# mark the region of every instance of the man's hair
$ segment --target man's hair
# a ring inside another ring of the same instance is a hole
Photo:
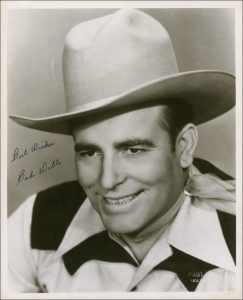
[[[161,128],[167,131],[170,137],[171,141],[172,151],[175,151],[176,139],[178,135],[185,125],[193,122],[193,112],[190,105],[187,102],[179,100],[173,99],[173,101],[166,101],[164,105],[161,106],[161,115],[159,120],[159,124]]]

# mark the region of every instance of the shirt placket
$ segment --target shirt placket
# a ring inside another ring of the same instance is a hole
[[[156,266],[160,263],[165,260],[173,254],[172,250],[169,245],[167,241],[167,239],[169,231],[169,225],[163,232],[160,236],[160,237],[148,253],[137,270],[128,287],[127,291],[135,291],[140,282],[142,282],[146,277],[154,268]]]
[[[146,278],[146,277],[153,269],[156,266],[160,263],[165,260],[173,254],[173,253],[167,241],[168,239],[169,225],[163,232],[160,236],[160,237],[151,249],[144,259],[140,265],[139,264],[139,263],[128,246],[114,236],[110,233],[110,237],[115,241],[129,253],[133,259],[137,262],[138,266],[130,283],[129,283],[126,291],[129,292],[134,291],[137,289],[137,285]]]

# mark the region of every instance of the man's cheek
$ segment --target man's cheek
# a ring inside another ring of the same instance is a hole
[[[78,179],[81,185],[85,188],[89,188],[94,184],[96,183],[99,177],[99,169],[96,167],[95,166],[89,167],[88,168],[83,166],[78,165],[77,168],[77,173]]]
[[[133,178],[146,183],[152,183],[154,182],[166,180],[166,178],[170,177],[170,176],[172,169],[169,167],[167,162],[158,161],[148,162],[145,161],[135,168],[131,169],[131,174]]]

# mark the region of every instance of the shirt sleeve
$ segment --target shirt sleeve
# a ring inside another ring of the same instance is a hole
[[[33,254],[33,250],[31,249],[30,238],[31,223],[33,207],[36,195],[32,195],[9,217],[8,224],[8,286],[9,292],[26,293],[32,293],[40,291],[37,281],[37,269]]]

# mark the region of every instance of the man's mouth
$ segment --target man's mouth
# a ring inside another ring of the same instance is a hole
[[[129,203],[136,199],[137,197],[141,192],[139,192],[131,195],[120,197],[103,197],[104,200],[106,204],[111,205],[124,205]]]

